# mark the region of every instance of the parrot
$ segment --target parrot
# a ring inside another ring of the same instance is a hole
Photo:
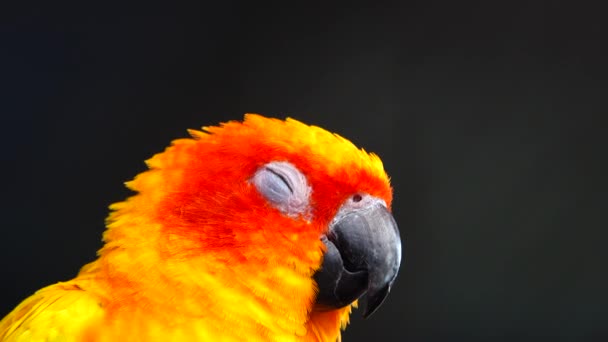
[[[352,310],[365,297],[364,318],[375,312],[387,296],[397,276],[402,256],[400,232],[391,210],[393,190],[380,158],[359,148],[342,136],[292,118],[281,119],[246,113],[244,118],[189,131],[190,137],[176,139],[164,150],[146,161],[147,169],[124,184],[135,193],[123,201],[111,205],[97,259],[83,266],[75,278],[42,288],[22,302],[0,321],[0,341],[340,341]]]

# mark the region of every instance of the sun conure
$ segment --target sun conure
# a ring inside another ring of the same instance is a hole
[[[98,259],[83,267],[76,278],[43,288],[24,301],[0,322],[0,341],[337,341],[348,320],[351,309],[362,295],[367,295],[366,316],[374,312],[385,298],[397,274],[401,259],[401,243],[396,223],[390,213],[392,191],[380,158],[357,148],[348,140],[315,126],[309,126],[292,119],[282,121],[247,113],[243,122],[232,121],[221,125],[190,131],[192,138],[178,139],[168,148],[147,161],[149,169],[125,184],[137,194],[112,206]]]

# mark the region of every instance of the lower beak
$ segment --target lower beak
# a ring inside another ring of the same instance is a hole
[[[352,208],[344,207],[340,210],[337,221],[331,225],[329,233],[321,238],[327,248],[321,268],[314,276],[319,288],[317,299],[316,308],[323,310],[340,308],[348,305],[366,293],[367,297],[367,303],[363,316],[365,318],[374,313],[386,298],[397,275],[401,260],[401,241],[397,225],[393,217],[381,201],[373,201],[368,205],[361,208]]]

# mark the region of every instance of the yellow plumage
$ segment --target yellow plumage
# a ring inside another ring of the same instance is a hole
[[[86,327],[94,324],[102,319],[104,312],[98,299],[93,295],[70,283],[60,283],[42,289],[19,305],[15,310],[0,323],[0,340],[10,342],[60,342],[81,341],[86,333]]]
[[[0,322],[0,341],[214,341],[334,341],[340,339],[340,329],[346,326],[352,306],[329,311],[315,311],[313,307],[317,290],[312,275],[319,269],[325,248],[319,238],[346,197],[358,190],[381,198],[390,206],[391,190],[379,158],[358,149],[347,140],[314,126],[308,126],[294,120],[282,121],[249,114],[243,123],[232,122],[219,127],[206,128],[207,132],[192,131],[193,139],[180,139],[164,152],[147,161],[150,169],[126,184],[139,193],[125,201],[112,205],[104,238],[105,243],[97,260],[83,267],[76,279],[46,287],[28,298]],[[259,166],[274,160],[288,160],[306,173],[313,187],[312,200],[315,210],[313,219],[292,219],[269,207],[250,184],[249,179]]]

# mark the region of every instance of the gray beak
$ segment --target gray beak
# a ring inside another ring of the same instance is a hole
[[[320,238],[327,248],[321,268],[314,276],[319,288],[319,293],[317,297],[316,309],[329,310],[346,306],[367,293],[367,304],[363,315],[364,319],[374,313],[386,298],[397,275],[401,260],[401,243],[399,231],[395,220],[381,200],[368,196],[360,204],[346,203],[340,210],[330,227],[328,234]]]

